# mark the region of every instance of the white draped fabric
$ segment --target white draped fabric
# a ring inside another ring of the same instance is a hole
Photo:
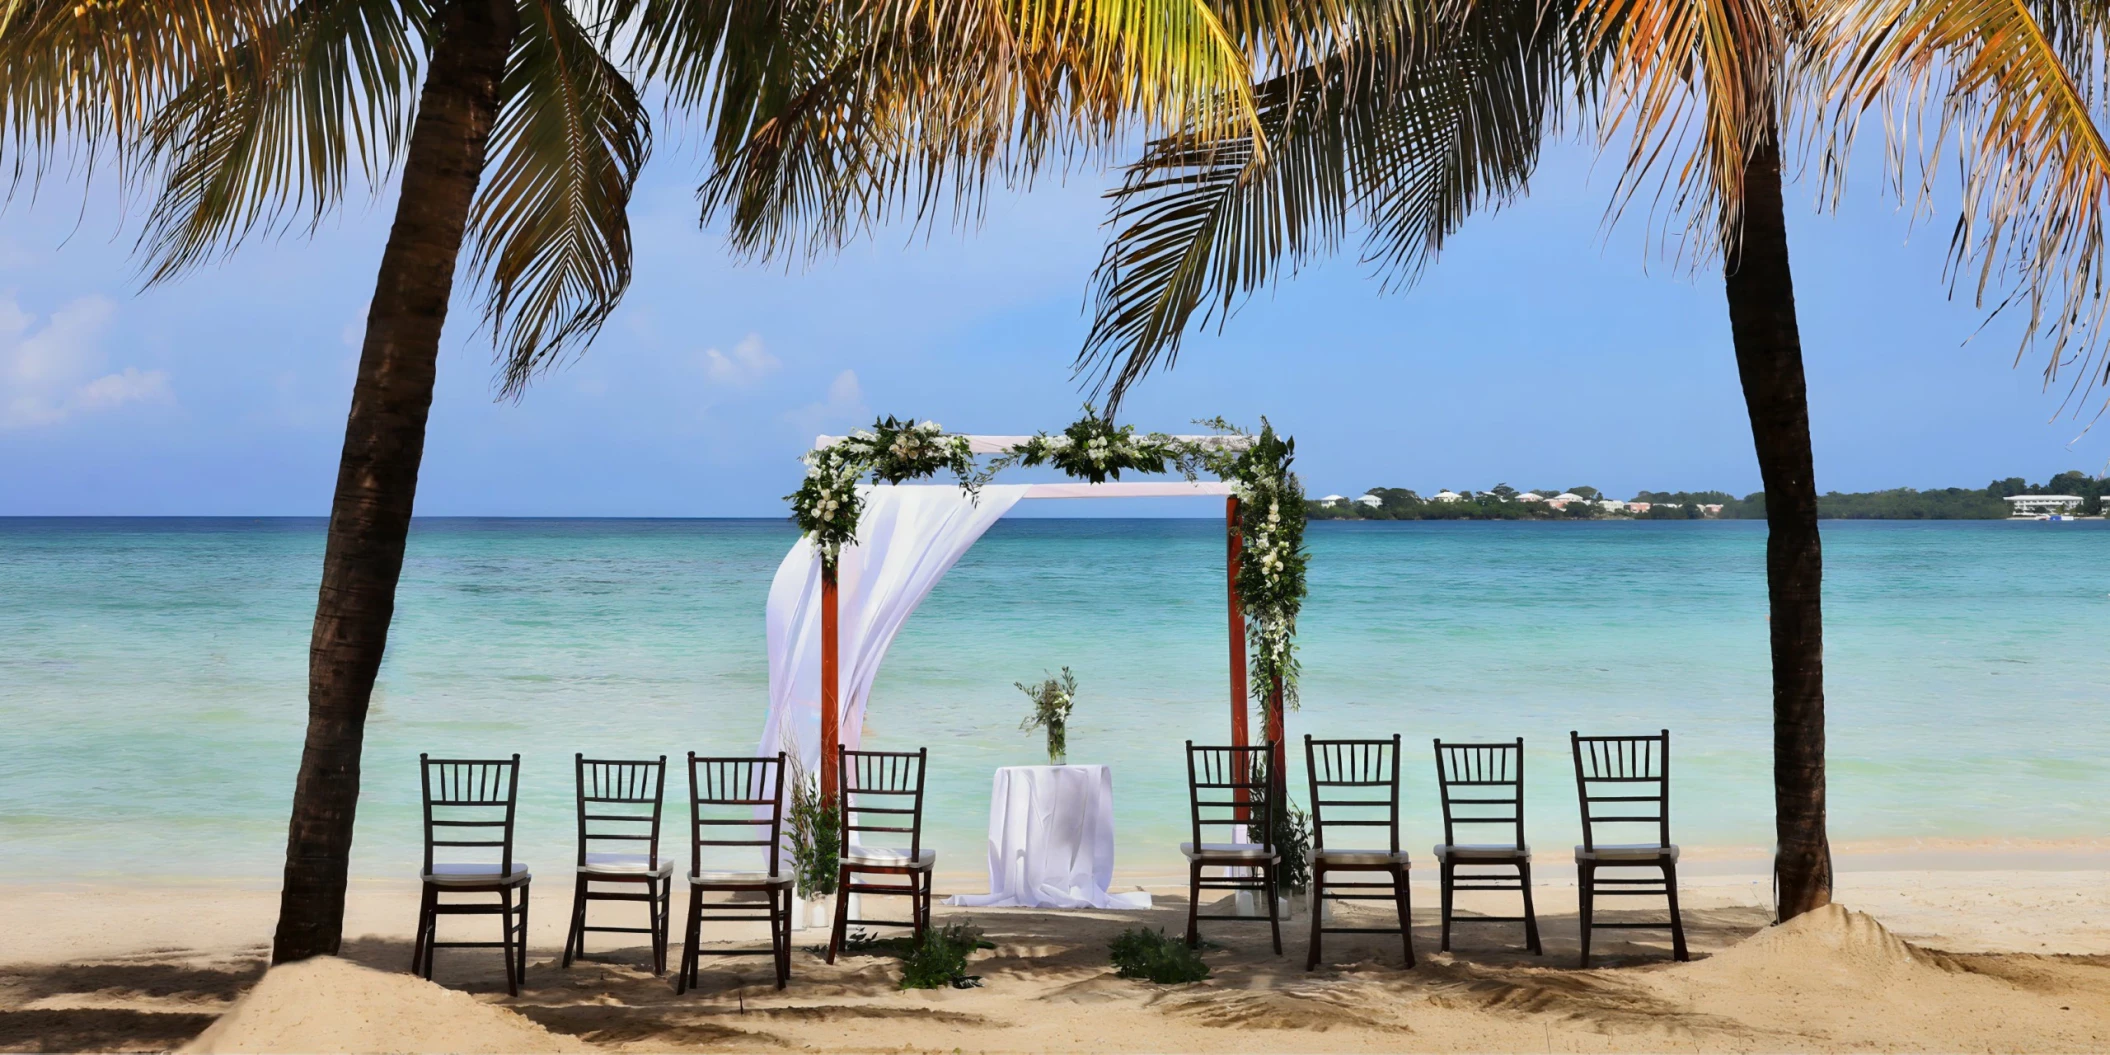
[[[855,543],[842,551],[837,568],[839,619],[840,735],[844,748],[858,748],[868,694],[887,650],[905,621],[942,577],[987,529],[1027,494],[1027,485],[985,485],[975,498],[953,485],[897,485],[862,488],[864,503]],[[820,754],[821,561],[809,539],[801,539],[782,562],[771,587],[766,616],[770,698],[760,753],[794,752],[808,773],[817,770]]]
[[[1149,909],[1152,903],[1148,892],[1109,893],[1115,855],[1111,772],[1106,765],[1004,766],[995,772],[990,810],[988,860],[990,894],[955,896],[947,904],[974,907]]]

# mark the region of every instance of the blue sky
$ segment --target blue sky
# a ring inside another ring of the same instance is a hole
[[[995,199],[977,231],[889,231],[813,267],[738,265],[695,219],[692,156],[671,145],[649,167],[636,203],[637,281],[625,304],[584,358],[542,378],[520,402],[495,402],[494,370],[473,302],[458,298],[444,347],[418,506],[427,515],[780,516],[810,438],[890,413],[937,419],[952,431],[1027,432],[1072,421],[1082,399],[1068,368],[1085,328],[1086,282],[1103,240],[1098,172]],[[1526,203],[1471,222],[1417,288],[1385,295],[1351,249],[1250,302],[1224,329],[1191,338],[1176,370],[1147,381],[1130,400],[1123,420],[1174,432],[1207,415],[1254,423],[1263,414],[1298,438],[1302,475],[1314,495],[1375,487],[1595,486],[1622,497],[1638,489],[1758,488],[1716,271],[1685,273],[1653,252],[1645,223],[1602,229],[1611,176],[1581,147],[1548,158]],[[0,213],[0,514],[301,515],[327,512],[364,310],[393,200],[360,201],[316,235],[252,243],[226,263],[142,292],[116,201],[104,192],[51,184]],[[1980,317],[1941,283],[1947,220],[1913,232],[1871,181],[1843,214],[1818,215],[1808,186],[1792,188],[1791,231],[1822,489],[1979,485],[1996,476],[2103,470],[2110,446],[2043,389],[2035,360],[2016,367],[2010,328],[1973,335]],[[1177,503],[1092,512],[1206,512]]]

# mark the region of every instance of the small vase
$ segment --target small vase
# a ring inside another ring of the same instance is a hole
[[[808,930],[828,930],[832,928],[833,918],[833,899],[829,895],[795,900],[792,916],[792,927],[793,931]]]
[[[1054,766],[1066,765],[1066,726],[1060,722],[1048,724],[1048,745],[1049,765]]]

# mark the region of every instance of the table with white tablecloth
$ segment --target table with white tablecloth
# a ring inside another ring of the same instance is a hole
[[[992,788],[988,859],[991,892],[985,895],[957,895],[947,900],[950,905],[975,907],[1148,909],[1152,901],[1146,892],[1109,893],[1114,859],[1111,770],[1106,765],[1008,766],[996,770]]]

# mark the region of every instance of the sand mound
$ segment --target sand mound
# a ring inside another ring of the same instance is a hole
[[[1912,975],[1945,974],[1953,969],[1947,959],[1919,948],[1893,935],[1878,920],[1834,903],[1762,931],[1706,959],[1676,969],[1676,973],[1695,983],[1733,986],[1785,984],[1799,989],[1815,985],[1887,986]]]
[[[577,1038],[552,1033],[521,1015],[407,974],[384,973],[328,956],[273,968],[219,1020],[181,1050],[200,1053],[277,1052],[418,1053],[577,1052],[590,1050]]]

